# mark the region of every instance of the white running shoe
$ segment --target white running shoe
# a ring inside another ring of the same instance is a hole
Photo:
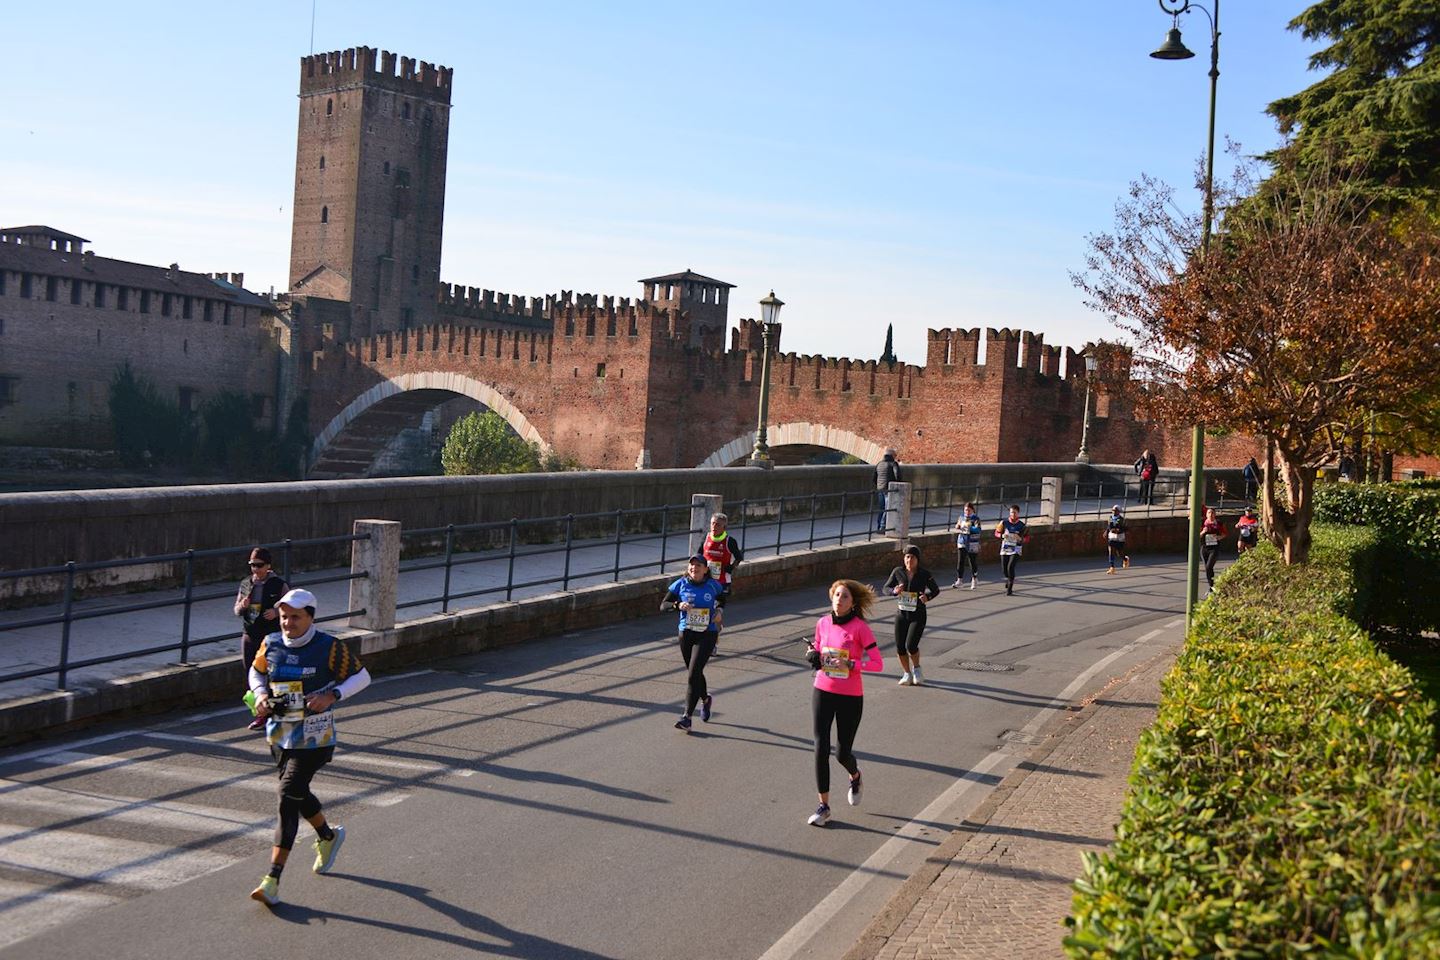
[[[963,583],[963,579],[957,578],[952,585],[952,589],[961,587]]]
[[[922,672],[921,668],[917,663],[912,672],[912,679],[913,685],[918,686],[923,684]]]
[[[830,807],[826,804],[821,804],[812,815],[808,818],[807,823],[813,826],[824,826],[829,822],[831,815]]]
[[[974,576],[971,580],[969,589],[973,591],[976,589],[978,582],[978,576]]]
[[[913,675],[909,672],[905,672],[899,680],[898,685],[903,686],[913,685],[915,681]]]
[[[858,806],[861,802],[862,786],[861,777],[858,773],[856,776],[850,779],[847,795],[848,803],[852,806]]]

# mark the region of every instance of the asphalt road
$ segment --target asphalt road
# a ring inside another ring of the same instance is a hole
[[[820,830],[804,823],[815,806],[809,709],[811,675],[797,642],[825,607],[824,589],[736,600],[709,677],[717,715],[688,736],[672,729],[685,687],[670,614],[488,652],[381,679],[340,713],[341,749],[315,782],[330,819],[350,832],[334,874],[310,874],[310,830],[305,825],[273,911],[247,898],[266,868],[274,808],[273,775],[263,743],[238,710],[181,713],[0,754],[0,956],[18,958],[317,955],[355,959],[407,957],[789,958],[839,956],[917,865],[1021,758],[1040,723],[1180,633],[1184,566],[1179,558],[1144,558],[1143,564],[1108,578],[1100,561],[1023,564],[1015,596],[1005,597],[993,565],[978,591],[946,589],[932,607],[923,650],[927,686],[900,689],[888,605],[873,621],[887,661],[884,674],[866,674],[865,713],[855,748],[867,783],[862,807],[844,804],[844,772],[832,761],[834,822]]]

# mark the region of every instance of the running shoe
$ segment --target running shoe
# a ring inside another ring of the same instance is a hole
[[[952,589],[961,587],[963,583],[963,579],[957,578],[955,582],[952,585]]]
[[[273,906],[280,902],[278,891],[278,881],[275,877],[267,875],[250,894],[251,899]]]
[[[701,719],[705,722],[709,722],[711,718],[712,712],[713,696],[706,695],[701,701]]]
[[[913,685],[918,686],[923,684],[923,680],[921,667],[917,664],[911,673]]]
[[[685,715],[675,722],[674,727],[677,729],[688,733],[692,726],[691,716]]]
[[[913,675],[909,672],[905,672],[899,680],[898,685],[904,686],[913,685],[914,681]]]
[[[976,576],[971,579],[969,590],[975,590],[977,586],[978,582],[978,576]]]
[[[1107,575],[1116,575],[1115,567],[1111,566],[1107,568]]]
[[[857,806],[861,804],[862,784],[862,779],[858,773],[850,779],[847,794],[848,803],[852,806]]]
[[[812,815],[808,819],[808,824],[815,826],[824,826],[829,822],[831,814],[830,808],[828,804],[820,804]]]
[[[317,874],[326,874],[330,871],[344,841],[346,833],[345,828],[341,826],[333,826],[332,831],[333,836],[331,840],[324,840],[317,837],[314,843],[316,858],[311,870]]]
[[[1129,557],[1125,555],[1122,562],[1123,567],[1127,569],[1131,566],[1131,561]]]
[[[1006,590],[1006,595],[1013,595],[1013,584],[1007,583]]]
[[[253,731],[261,731],[265,729],[266,725],[266,719],[259,717],[255,717],[248,725],[248,730]]]

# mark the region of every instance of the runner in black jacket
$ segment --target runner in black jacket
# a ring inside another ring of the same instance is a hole
[[[885,590],[899,598],[894,628],[897,650],[903,672],[900,685],[921,685],[923,681],[919,651],[919,642],[926,624],[926,604],[940,593],[938,585],[929,571],[919,567],[920,551],[916,546],[908,546],[904,552],[903,566],[894,568],[885,585]]]

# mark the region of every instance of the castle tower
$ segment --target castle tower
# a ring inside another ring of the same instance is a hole
[[[291,293],[351,302],[352,335],[361,335],[435,322],[440,265],[452,70],[400,56],[379,51],[369,47],[302,57],[290,282]]]
[[[720,351],[724,350],[725,334],[728,324],[728,294],[734,285],[703,276],[688,269],[682,272],[641,280],[644,292],[644,300],[678,315],[682,312],[688,315],[688,344],[708,350]]]

